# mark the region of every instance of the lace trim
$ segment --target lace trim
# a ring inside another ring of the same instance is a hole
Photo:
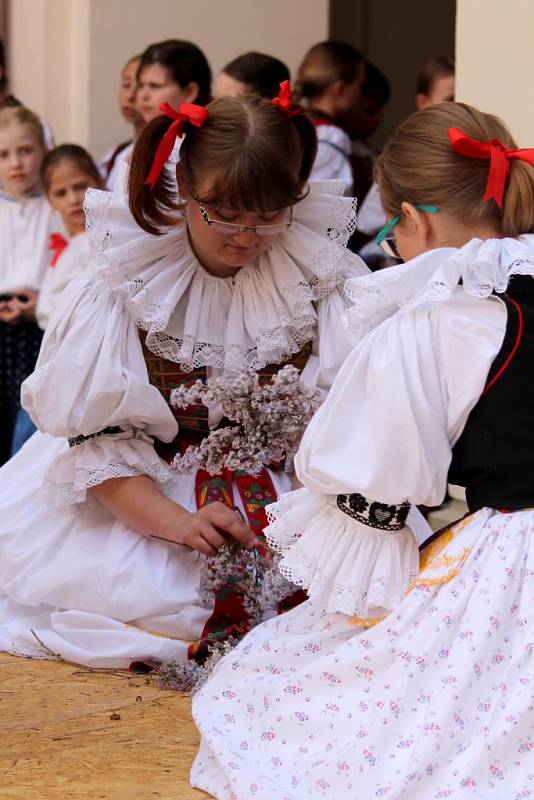
[[[327,574],[322,574],[319,560],[302,551],[292,551],[280,562],[279,569],[282,575],[297,586],[307,589],[309,597],[312,602],[323,596],[329,597],[325,609],[329,613],[339,612],[348,615],[369,616],[370,609],[376,609],[377,614],[394,608],[402,601],[410,585],[416,580],[418,573],[404,564],[399,564],[399,568],[395,577],[377,576],[368,583],[340,583]]]
[[[56,656],[46,650],[36,639],[35,646],[30,646],[26,640],[22,641],[14,637],[10,631],[8,625],[2,625],[0,628],[0,651],[6,652],[12,655],[28,659],[42,659],[57,660]]]
[[[417,552],[411,531],[403,526],[403,530],[393,535],[379,532],[356,530],[355,535],[362,534],[369,538],[362,539],[362,546],[371,548],[376,557],[378,547],[379,554],[368,578],[358,576],[358,564],[354,565],[355,574],[339,580],[336,574],[336,558],[333,554],[325,560],[324,551],[314,553],[306,549],[304,521],[297,530],[288,517],[300,500],[291,493],[267,507],[266,512],[269,524],[264,532],[269,545],[274,552],[284,554],[278,567],[284,577],[296,585],[307,589],[310,602],[322,602],[326,611],[368,617],[370,609],[375,609],[377,614],[390,610],[400,603],[410,584],[419,576]],[[316,505],[310,504],[309,515],[315,517],[327,500],[323,496]],[[352,539],[352,532],[346,531],[347,553]],[[328,504],[337,512],[336,500]]]
[[[456,251],[440,268],[436,266],[429,280],[423,271],[420,283],[414,279],[414,272],[419,268],[408,263],[407,268],[413,270],[411,275],[402,265],[389,274],[358,277],[347,281],[344,288],[347,297],[355,303],[343,316],[342,320],[351,341],[356,343],[369,331],[402,308],[413,308],[428,302],[442,302],[448,300],[461,281],[462,288],[469,295],[481,298],[489,297],[493,292],[504,294],[513,275],[534,276],[534,262],[526,257],[515,257],[505,264],[499,263],[495,247],[486,253],[483,242],[478,251],[471,256],[469,252]],[[436,263],[435,255],[432,263]]]
[[[323,244],[312,258],[311,267],[312,276],[284,290],[292,307],[274,307],[280,322],[276,328],[261,330],[252,347],[228,346],[211,342],[199,342],[194,335],[172,336],[165,330],[175,308],[167,302],[152,302],[149,290],[140,276],[132,277],[126,268],[117,271],[119,255],[112,260],[105,254],[112,246],[113,236],[109,221],[113,194],[89,190],[85,199],[86,225],[92,247],[97,253],[96,264],[104,273],[104,278],[112,290],[122,296],[138,327],[147,332],[146,345],[155,354],[178,363],[187,371],[203,366],[219,368],[233,368],[245,366],[257,370],[269,364],[286,360],[301,350],[303,345],[314,338],[317,323],[314,302],[327,296],[344,283],[350,273],[350,262],[354,257],[345,247],[356,226],[357,199],[328,194],[329,209],[324,216],[336,222],[325,229],[322,238]],[[128,264],[127,245],[117,247],[119,253],[124,252],[124,264]]]
[[[87,490],[102,483],[107,480],[122,477],[134,477],[142,475],[146,475],[151,478],[157,483],[165,483],[173,478],[168,468],[158,461],[148,465],[141,470],[115,460],[109,460],[102,468],[89,470],[77,465],[74,481],[56,484],[45,478],[41,487],[41,495],[48,506],[65,506],[87,502]]]

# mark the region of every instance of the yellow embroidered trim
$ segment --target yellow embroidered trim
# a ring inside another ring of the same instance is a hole
[[[367,629],[372,627],[385,619],[389,615],[385,615],[379,616],[373,618],[369,618],[361,617],[356,615],[348,618],[348,622],[353,625],[359,626]]]
[[[411,593],[414,588],[441,585],[449,582],[458,575],[461,567],[465,562],[470,552],[470,548],[463,548],[457,556],[440,555],[453,539],[472,521],[473,515],[469,515],[458,523],[455,527],[450,528],[425,548],[420,555],[420,575],[411,582],[406,592],[405,596]],[[369,618],[354,616],[348,618],[349,623],[366,629],[374,626],[385,619],[388,615]],[[436,570],[445,567],[452,567],[445,574],[431,578],[425,578],[423,573]]]

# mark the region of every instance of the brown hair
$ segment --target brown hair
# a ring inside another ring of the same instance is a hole
[[[341,80],[347,84],[352,83],[356,77],[361,66],[364,62],[362,54],[349,43],[334,41],[324,41],[313,46],[306,54],[298,70],[295,88],[295,96],[301,99],[313,100],[323,94],[326,89],[337,80]]]
[[[198,185],[205,176],[213,176],[215,180],[209,195],[198,199],[213,205],[225,204],[237,210],[266,211],[290,206],[302,199],[305,184],[308,180],[316,153],[316,136],[313,122],[303,113],[290,116],[265,99],[253,94],[234,97],[220,97],[207,106],[208,118],[203,127],[197,128],[187,124],[180,152],[180,170],[187,189],[196,197]],[[140,226],[149,233],[158,234],[164,227],[175,224],[179,204],[174,176],[164,169],[152,191],[145,183],[159,143],[172,121],[165,116],[160,116],[147,125],[135,145],[129,173],[129,201],[132,214]]]
[[[418,75],[416,87],[416,94],[430,95],[435,81],[440,78],[455,75],[455,63],[453,59],[443,56],[429,58],[423,65]]]
[[[156,43],[147,47],[140,57],[140,61],[137,71],[137,79],[139,80],[144,69],[149,66],[156,64],[165,68],[174,82],[184,89],[192,82],[196,83],[198,87],[198,94],[194,101],[201,106],[208,103],[211,97],[211,71],[207,59],[199,47],[189,41],[172,39]]]
[[[492,200],[483,202],[490,165],[490,161],[462,156],[453,150],[448,137],[448,128],[453,127],[460,128],[466,135],[482,141],[498,138],[509,148],[517,147],[512,135],[500,119],[465,104],[452,102],[433,105],[415,113],[402,123],[384,148],[375,165],[375,172],[383,205],[387,213],[398,215],[402,201],[433,205],[468,224],[491,225],[502,236],[514,237],[523,233],[534,232],[534,167],[521,160],[513,159],[509,162],[510,169],[502,209]]]
[[[27,126],[31,129],[39,144],[44,150],[46,146],[44,130],[41,122],[39,118],[35,113],[23,106],[11,106],[0,109],[0,129],[4,129],[15,124]]]
[[[41,165],[40,172],[41,183],[46,194],[48,194],[51,183],[51,176],[53,169],[63,162],[67,161],[73,163],[85,174],[92,179],[97,187],[103,187],[103,181],[98,169],[89,153],[83,147],[73,144],[63,144],[53,149],[46,154]]]

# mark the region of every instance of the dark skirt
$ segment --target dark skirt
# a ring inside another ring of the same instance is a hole
[[[34,321],[27,321],[12,325],[0,322],[0,465],[6,462],[10,457],[13,434],[18,412],[20,408],[20,390],[22,382],[29,376],[34,369],[43,336],[43,332]]]

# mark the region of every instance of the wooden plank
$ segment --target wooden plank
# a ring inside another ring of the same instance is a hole
[[[190,787],[188,780],[189,769],[198,746],[198,734],[190,715],[190,697],[181,693],[159,690],[151,678],[133,676],[124,672],[88,671],[57,661],[26,660],[0,653],[0,795],[3,800],[132,800],[199,800],[209,796]]]

